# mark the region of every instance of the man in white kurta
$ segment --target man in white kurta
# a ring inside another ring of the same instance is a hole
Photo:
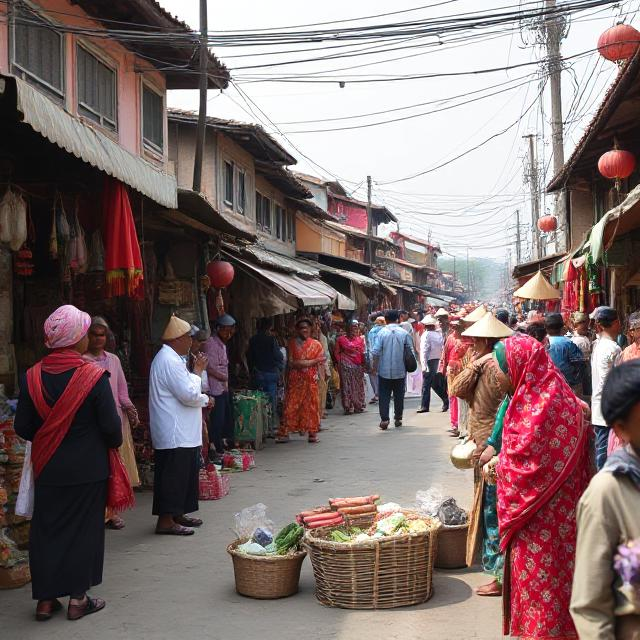
[[[153,512],[158,518],[156,533],[168,535],[193,535],[194,527],[201,526],[202,520],[185,515],[198,510],[198,502],[200,450],[202,443],[202,408],[210,405],[210,398],[201,392],[201,374],[206,366],[206,357],[200,356],[196,357],[193,374],[187,370],[185,358],[191,345],[191,325],[173,315],[163,335],[163,345],[151,364],[149,387],[149,404],[150,428],[155,461]]]

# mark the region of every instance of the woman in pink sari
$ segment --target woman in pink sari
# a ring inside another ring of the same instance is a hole
[[[504,421],[502,450],[499,457],[497,494],[501,549],[505,554],[504,603],[504,634],[527,639],[573,639],[578,637],[569,612],[576,545],[576,506],[592,475],[589,429],[586,405],[579,400],[550,360],[543,345],[529,337],[516,334],[505,341],[506,356],[513,393]]]
[[[334,356],[338,366],[340,377],[340,386],[343,409],[345,414],[360,413],[365,410],[365,383],[364,376],[365,352],[366,348],[364,338],[360,333],[360,328],[356,319],[346,325],[346,333],[337,339]]]

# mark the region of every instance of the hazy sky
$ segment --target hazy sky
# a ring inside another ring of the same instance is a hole
[[[479,36],[477,41],[454,42],[434,48],[434,37],[394,46],[413,47],[391,52],[251,70],[243,67],[334,54],[332,49],[276,56],[277,47],[212,47],[215,54],[228,65],[237,88],[209,92],[208,115],[260,122],[299,159],[296,169],[326,177],[335,176],[358,197],[365,198],[364,181],[368,173],[374,180],[374,200],[386,204],[401,219],[401,230],[438,241],[445,252],[460,256],[469,248],[472,255],[503,258],[515,237],[515,210],[521,210],[522,234],[529,236],[530,208],[522,171],[527,146],[522,136],[536,132],[540,168],[550,178],[548,86],[543,104],[534,102],[541,89],[536,67],[530,66],[488,74],[351,84],[348,79],[465,71],[511,66],[536,60],[541,54],[533,31],[523,24],[522,30]],[[343,20],[408,9],[416,11],[368,20],[367,24],[413,20],[516,5],[516,0],[398,0],[397,4],[379,0],[327,0],[323,2],[235,0],[209,3],[209,31],[250,30]],[[625,0],[616,8],[592,8],[575,17],[562,47],[568,68],[563,74],[563,100],[566,125],[565,150],[568,157],[617,70],[594,51],[599,34],[622,17],[633,23],[640,0]],[[193,27],[198,28],[198,0],[161,0],[161,4]],[[331,84],[287,83],[264,81],[275,76],[303,74],[306,79],[333,69]],[[440,165],[514,124],[521,117],[521,122],[482,147],[441,168],[411,180],[398,180]],[[168,105],[197,110],[198,91],[170,92]],[[329,128],[352,127],[441,109],[445,110],[398,122],[349,130],[316,132]],[[416,107],[366,117],[326,122],[301,122],[387,111],[422,103]],[[452,109],[446,107],[490,94],[496,94]],[[523,0],[522,5],[537,6],[532,0]],[[553,201],[547,198],[543,206],[549,210]],[[287,45],[284,49],[300,49],[303,45]],[[472,94],[452,101],[446,99],[468,93]],[[347,80],[344,89],[338,86],[338,79]],[[354,51],[354,46],[335,51]]]

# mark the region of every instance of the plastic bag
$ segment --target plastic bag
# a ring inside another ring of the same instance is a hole
[[[238,539],[251,539],[256,529],[260,528],[273,534],[275,529],[274,523],[266,517],[267,507],[262,502],[237,512],[234,516],[235,523],[234,530]]]
[[[15,513],[18,515],[31,518],[33,514],[34,498],[34,483],[33,470],[31,460],[31,442],[27,442],[24,459],[18,495],[15,507]]]
[[[450,497],[443,501],[438,510],[437,516],[444,526],[454,526],[466,524],[467,520],[467,515],[466,511],[460,508],[453,497]]]
[[[419,513],[433,517],[437,517],[438,510],[445,499],[442,486],[440,485],[434,485],[425,491],[418,491],[416,494],[416,508]]]

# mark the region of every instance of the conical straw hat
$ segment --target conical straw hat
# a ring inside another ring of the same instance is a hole
[[[444,308],[440,308],[436,313],[435,316],[436,318],[443,317],[447,317],[450,315],[449,314]]]
[[[513,335],[513,331],[507,326],[490,313],[486,313],[481,319],[476,322],[468,329],[461,334],[467,337],[490,338],[505,338]]]
[[[554,288],[541,272],[539,271],[521,287],[515,291],[513,295],[519,298],[535,300],[552,300],[561,298],[561,294],[559,290]]]
[[[162,335],[162,340],[169,341],[179,338],[191,332],[191,325],[187,322],[174,315],[172,315]]]
[[[486,308],[482,304],[465,316],[463,319],[464,322],[469,324],[474,323],[481,319],[487,314]]]

